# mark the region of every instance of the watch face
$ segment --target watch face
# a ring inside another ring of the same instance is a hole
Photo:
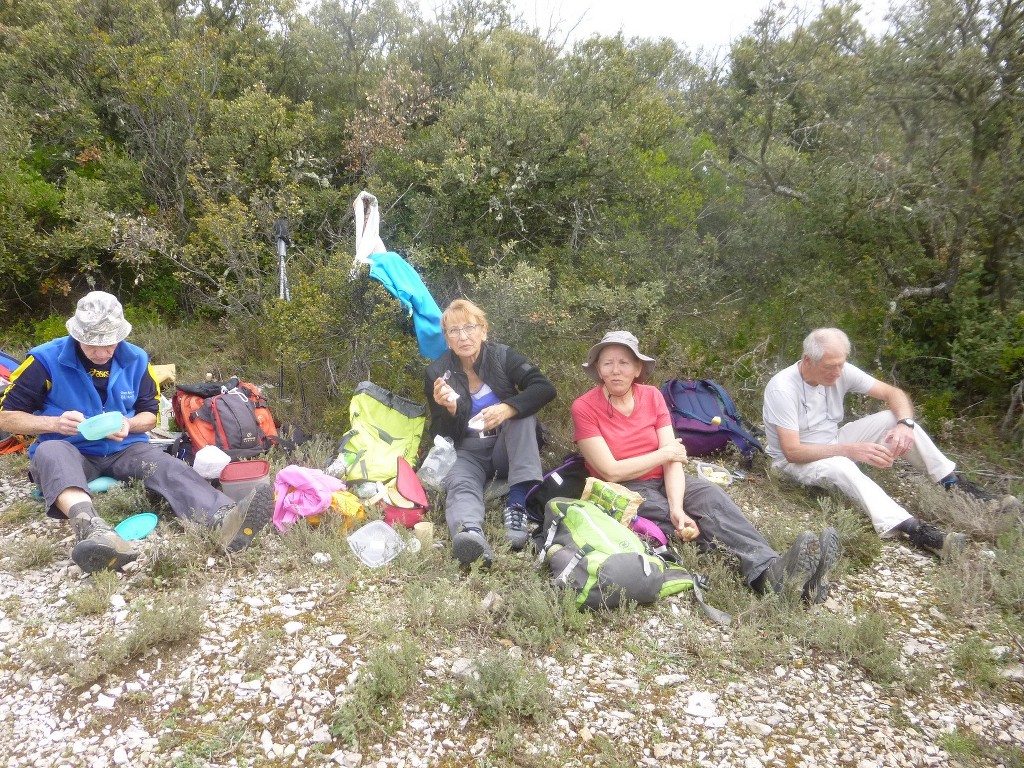
[[[907,426],[913,428],[915,425],[915,421],[912,419],[906,418],[901,420],[897,423],[903,424]]]

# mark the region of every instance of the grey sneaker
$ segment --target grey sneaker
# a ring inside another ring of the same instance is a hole
[[[481,531],[475,528],[465,528],[454,536],[452,540],[452,548],[455,558],[464,565],[469,565],[482,558],[484,567],[490,567],[493,561],[493,552]]]
[[[819,557],[818,564],[814,571],[803,587],[802,593],[805,600],[812,604],[821,604],[827,599],[829,584],[823,580],[839,558],[840,548],[840,543],[837,531],[833,528],[829,527],[822,532],[819,538]]]
[[[786,552],[771,562],[764,575],[763,587],[772,589],[776,593],[781,592],[786,582],[798,583],[803,587],[812,577],[819,563],[819,537],[809,530],[799,535]]]
[[[136,560],[140,554],[131,543],[120,537],[106,521],[99,517],[88,517],[80,516],[72,519],[71,523],[78,540],[71,552],[71,559],[84,573],[92,573],[103,570],[120,570],[127,564]]]
[[[229,553],[237,552],[249,546],[256,535],[271,522],[274,508],[274,495],[271,486],[264,484],[256,486],[247,496],[232,507],[227,507],[218,514],[215,524],[219,524],[220,545]]]
[[[908,539],[913,546],[929,551],[943,559],[950,557],[954,553],[963,552],[967,542],[967,537],[961,533],[945,533],[940,529],[926,522],[918,522],[917,526],[908,533]]]
[[[527,519],[526,511],[521,505],[511,504],[504,508],[503,516],[506,540],[513,551],[520,551],[525,548],[528,540]]]

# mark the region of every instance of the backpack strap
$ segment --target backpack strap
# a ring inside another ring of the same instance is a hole
[[[706,616],[720,626],[727,627],[732,624],[732,615],[711,606],[706,602],[702,590],[708,586],[708,580],[706,576],[700,574],[684,572],[678,564],[680,559],[667,547],[663,546],[654,548],[645,542],[649,554],[660,559],[666,564],[665,571],[673,573],[673,579],[692,581],[692,589],[695,599]]]
[[[731,416],[744,427],[753,435],[764,436],[764,431],[744,417],[737,409],[733,400],[723,388],[716,382],[712,380],[704,380],[706,384],[714,390],[720,399],[727,414]],[[763,452],[763,448],[756,439],[754,443],[757,448]]]
[[[552,520],[547,530],[543,544],[539,549],[538,558],[536,562],[538,567],[542,567],[546,555],[553,542],[557,532],[558,525],[565,516],[565,510],[556,507],[556,513],[552,516]]]
[[[552,582],[558,586],[565,586],[569,578],[581,561],[590,553],[587,550],[593,551],[591,547],[587,547],[584,549],[580,549],[575,552],[561,572],[557,576],[553,577]]]
[[[727,627],[731,625],[732,621],[731,615],[725,612],[711,606],[705,601],[702,588],[706,588],[708,582],[705,576],[693,574],[691,576],[693,580],[693,589],[694,597],[704,613],[709,619],[723,627]]]

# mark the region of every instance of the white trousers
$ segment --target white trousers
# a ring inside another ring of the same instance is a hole
[[[861,470],[853,460],[843,457],[833,457],[802,464],[789,463],[785,459],[777,460],[774,466],[802,484],[838,490],[853,500],[868,514],[877,533],[884,536],[891,533],[896,526],[912,516]],[[914,433],[915,441],[913,449],[905,456],[911,464],[935,482],[940,481],[954,471],[955,464],[942,454],[931,439],[920,426],[915,426]],[[864,442],[880,443],[885,434],[897,424],[892,411],[886,410],[846,424],[838,432],[837,444]]]

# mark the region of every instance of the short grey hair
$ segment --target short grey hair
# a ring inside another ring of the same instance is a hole
[[[811,331],[803,341],[803,354],[813,362],[820,362],[828,349],[839,346],[848,358],[851,350],[851,345],[847,334],[838,328],[819,328]]]

